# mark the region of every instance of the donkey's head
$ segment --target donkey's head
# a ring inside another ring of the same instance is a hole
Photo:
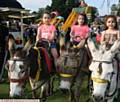
[[[22,96],[24,90],[23,89],[24,83],[28,76],[29,70],[30,69],[29,66],[29,61],[27,56],[29,52],[29,50],[31,46],[30,42],[29,40],[23,48],[16,48],[16,45],[13,38],[12,40],[10,39],[8,43],[9,48],[8,48],[11,53],[12,56],[11,57],[8,61],[8,76],[10,80],[10,97]]]
[[[92,40],[90,39],[88,39],[88,47],[89,47],[93,60],[92,58],[92,62],[89,67],[89,68],[92,73],[91,72],[91,77],[93,84],[93,94],[92,92],[94,100],[99,102],[99,101],[104,100],[109,84],[109,82],[110,84],[112,79],[113,73],[116,77],[117,75],[116,76],[117,72],[117,65],[115,60],[113,60],[115,56],[115,55],[117,52],[120,45],[120,40],[117,40],[111,48],[112,49],[108,50],[103,49],[102,45],[100,45],[99,49],[96,49],[96,48]],[[113,83],[116,83],[116,79],[115,81],[114,79],[115,82],[111,82]],[[114,86],[113,89],[115,89]]]

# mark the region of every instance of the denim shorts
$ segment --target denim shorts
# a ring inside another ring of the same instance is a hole
[[[51,44],[50,48],[57,48],[57,46],[55,42],[51,42]]]

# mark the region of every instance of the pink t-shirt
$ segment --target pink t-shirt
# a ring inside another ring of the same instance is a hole
[[[71,34],[73,34],[73,36],[77,38],[74,38],[72,39],[75,41],[80,42],[82,38],[83,39],[84,39],[88,37],[88,34],[90,30],[90,28],[86,25],[81,26],[77,25],[73,25],[71,28]],[[80,36],[81,37],[77,37],[76,36]]]
[[[53,34],[56,30],[55,26],[53,25],[47,25],[43,24],[39,26],[38,29],[38,38],[44,38],[49,40],[50,37],[51,39],[52,32]]]

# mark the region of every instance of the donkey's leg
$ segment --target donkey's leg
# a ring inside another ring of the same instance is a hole
[[[74,102],[74,98],[75,100],[74,95],[74,90],[72,90],[72,86],[68,91],[69,91],[69,97],[68,102]]]
[[[49,87],[48,82],[47,82],[45,83],[41,86],[40,96],[41,100],[41,102],[47,101],[46,100],[46,99],[48,95],[48,85]]]
[[[50,81],[50,80],[46,82],[45,85],[45,90],[44,88],[45,92],[45,96],[49,96],[50,92],[51,85],[49,84],[51,84]]]
[[[77,76],[74,83],[74,98],[75,102],[80,102],[81,90],[81,89],[83,82],[83,78],[82,77],[84,76],[81,76],[81,71]]]
[[[33,79],[29,78],[30,84],[32,91],[35,87],[35,84]],[[32,98],[36,98],[36,92],[34,90],[32,93]]]
[[[52,95],[53,93],[54,88],[54,84],[55,76],[51,76],[50,81],[48,81],[49,83],[49,90],[48,88],[49,91],[49,95]]]
[[[41,100],[42,99],[44,95],[44,87],[46,86],[42,85],[41,87],[40,96]]]

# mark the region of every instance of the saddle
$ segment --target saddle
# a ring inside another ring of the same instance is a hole
[[[58,64],[59,70],[58,69],[59,73],[63,73],[75,75],[76,71],[77,73],[77,68],[79,68],[80,64],[80,54],[73,51],[69,51],[69,52],[64,51],[64,53],[63,51],[57,61],[57,66]]]

